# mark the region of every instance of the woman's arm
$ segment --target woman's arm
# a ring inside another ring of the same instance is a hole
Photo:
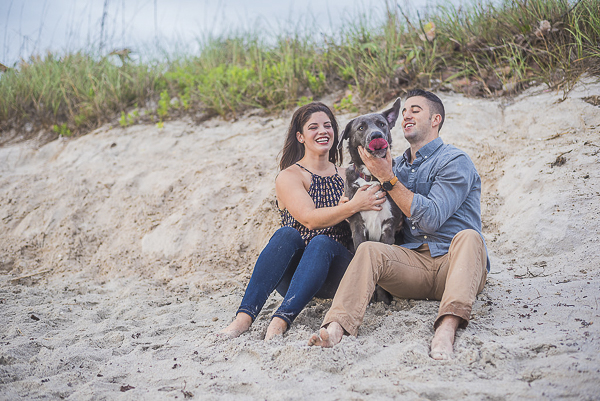
[[[376,193],[380,190],[378,186],[371,187],[367,186],[359,189],[351,200],[340,202],[337,206],[320,208],[316,208],[314,203],[308,193],[304,182],[302,173],[292,168],[288,168],[280,173],[276,180],[276,190],[281,208],[286,208],[295,219],[310,230],[320,229],[332,226],[361,211],[372,210],[381,210],[381,204],[385,202],[386,197],[377,198]]]

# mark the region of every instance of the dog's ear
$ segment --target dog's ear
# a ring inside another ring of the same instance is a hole
[[[352,124],[354,120],[349,121],[346,126],[339,136],[337,148],[340,149],[342,148],[344,139],[348,139],[349,133],[351,129]]]
[[[390,130],[394,127],[397,120],[399,116],[401,103],[401,99],[397,98],[393,105],[390,109],[384,111],[382,114],[386,119]]]

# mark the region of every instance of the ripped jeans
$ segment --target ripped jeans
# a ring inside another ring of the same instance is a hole
[[[270,294],[275,290],[285,298],[273,316],[281,318],[290,326],[292,322],[313,297],[324,298],[333,298],[344,273],[352,258],[352,254],[342,245],[328,236],[320,235],[315,237],[305,246],[304,241],[296,229],[289,227],[282,227],[276,231],[258,258],[244,296],[237,313],[243,312],[249,315],[254,321]]]

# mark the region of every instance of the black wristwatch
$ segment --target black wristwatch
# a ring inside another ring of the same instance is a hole
[[[391,180],[383,182],[382,185],[382,186],[385,191],[389,191],[393,189],[394,185],[398,182],[398,179],[395,175]]]

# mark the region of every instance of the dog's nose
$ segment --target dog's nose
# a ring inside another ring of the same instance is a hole
[[[370,140],[381,138],[385,138],[384,134],[382,132],[376,131],[374,132],[372,132],[369,137]]]

